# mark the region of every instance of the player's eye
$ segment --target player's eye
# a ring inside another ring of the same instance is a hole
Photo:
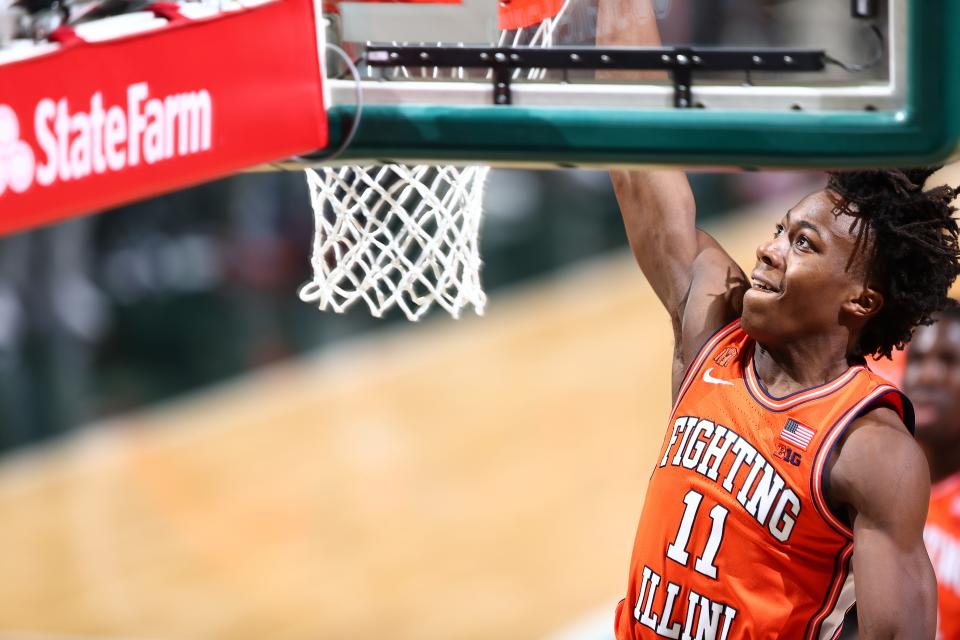
[[[775,228],[774,237],[778,237],[783,233],[785,229],[783,225],[779,223],[774,226],[776,227]]]
[[[808,238],[804,235],[797,236],[796,242],[797,246],[803,249],[808,249],[812,248],[812,245]]]

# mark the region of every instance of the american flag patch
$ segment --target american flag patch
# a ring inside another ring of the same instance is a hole
[[[778,436],[783,440],[805,451],[816,432],[793,419],[789,419]]]

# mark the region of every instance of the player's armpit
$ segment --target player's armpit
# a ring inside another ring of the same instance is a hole
[[[741,315],[744,292],[749,288],[749,283],[742,269],[727,253],[717,241],[704,231],[697,229],[697,255],[694,262],[690,286],[682,305],[682,341],[684,356],[687,362],[691,361],[704,343],[718,330]]]
[[[701,230],[697,230],[697,254],[692,267],[689,287],[680,303],[681,316],[674,319],[675,348],[672,386],[674,399],[688,365],[695,359],[698,352],[713,334],[741,315],[743,296],[750,284],[742,270],[713,238]]]
[[[922,453],[895,413],[888,409],[874,409],[852,425],[829,472],[829,499],[847,509],[852,519],[854,536],[853,561],[860,637],[868,639],[891,638],[934,639],[936,623],[936,581],[922,538],[929,498],[930,486],[928,467]]]

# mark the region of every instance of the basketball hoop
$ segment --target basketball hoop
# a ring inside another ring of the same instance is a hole
[[[388,165],[323,167],[318,170],[305,169],[316,223],[312,257],[313,279],[299,289],[300,300],[317,305],[319,309],[342,313],[362,299],[376,318],[397,306],[411,322],[419,319],[436,303],[457,319],[464,308],[471,307],[480,316],[487,300],[480,281],[479,232],[484,184],[489,171],[489,166]],[[517,0],[500,4],[501,25],[522,27],[500,31],[498,46],[551,47],[555,27],[570,0]],[[439,71],[436,67],[399,68],[394,73],[405,78],[414,75],[437,78]],[[541,78],[544,70],[530,69],[526,74],[529,79]],[[504,13],[513,6],[526,12],[522,16]],[[454,77],[463,77],[464,69],[453,69]],[[543,11],[538,19],[531,19],[533,10]]]

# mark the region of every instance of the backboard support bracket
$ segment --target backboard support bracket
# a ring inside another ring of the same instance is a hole
[[[378,68],[429,66],[441,68],[485,68],[492,71],[494,105],[512,105],[511,78],[516,70],[537,68],[556,70],[662,70],[670,72],[674,93],[674,108],[692,108],[692,87],[694,72],[812,72],[825,70],[826,56],[824,51],[815,49],[682,47],[636,48],[554,47],[550,48],[422,45],[385,45],[369,44],[366,59],[369,66]]]

